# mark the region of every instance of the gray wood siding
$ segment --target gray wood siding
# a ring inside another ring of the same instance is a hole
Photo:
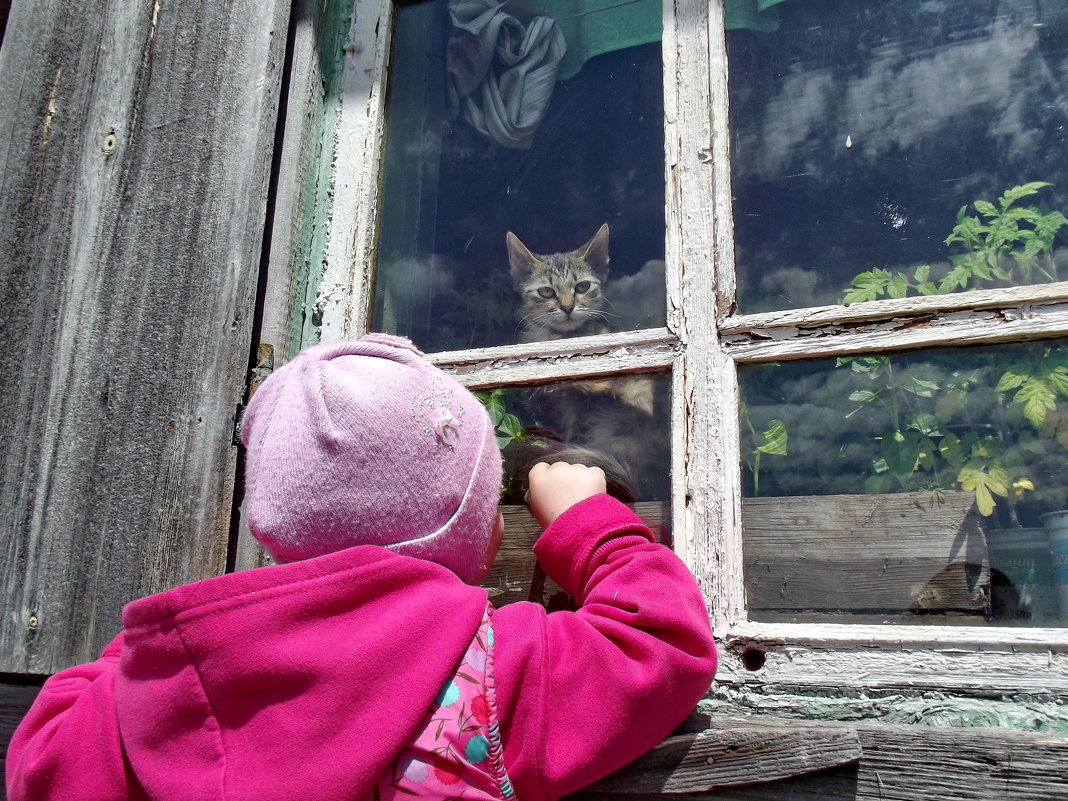
[[[247,368],[289,10],[286,0],[162,3],[103,0],[90,6],[45,0],[15,0],[0,56],[0,349],[0,471],[0,547],[4,562],[4,614],[0,623],[0,671],[47,673],[93,657],[119,628],[121,606],[134,598],[225,570],[236,457],[231,431]]]

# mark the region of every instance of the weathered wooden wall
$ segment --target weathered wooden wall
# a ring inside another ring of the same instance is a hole
[[[0,319],[2,334],[0,408],[0,548],[4,561],[4,613],[0,621],[0,671],[44,674],[92,657],[120,626],[120,607],[135,597],[225,570],[236,454],[231,432],[247,369],[290,5],[286,0],[162,3],[109,0],[88,4],[41,0],[16,0],[11,8],[0,58]]]

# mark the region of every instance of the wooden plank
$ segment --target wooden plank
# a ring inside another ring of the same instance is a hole
[[[667,738],[623,770],[592,785],[586,792],[617,794],[628,800],[635,793],[675,794],[703,792],[720,788],[777,781],[856,762],[861,758],[861,746],[856,731],[850,728],[780,728],[768,730],[756,723],[748,729],[713,730]]]
[[[717,682],[720,686],[748,687],[761,696],[771,687],[800,688],[817,695],[845,696],[853,706],[868,707],[856,694],[880,691],[914,694],[920,692],[954,692],[974,698],[1002,699],[1034,695],[1051,700],[1068,698],[1068,659],[1065,642],[1068,634],[1064,629],[1007,629],[998,627],[927,625],[905,626],[879,625],[881,618],[871,625],[806,623],[796,624],[749,622],[718,633],[723,639]],[[748,649],[761,652],[765,663],[757,670],[745,668],[743,656]]]
[[[6,572],[0,670],[45,673],[92,658],[119,626],[121,606],[136,597],[225,569],[234,471],[233,423],[249,363],[250,338],[289,8],[289,2],[136,3],[108,0],[89,6],[43,0],[13,6],[0,59],[0,164],[0,308],[4,309],[5,346],[0,362],[6,379],[0,398],[0,437],[5,443],[0,484],[0,541]]]
[[[283,98],[280,147],[276,157],[277,172],[273,193],[269,260],[261,280],[265,285],[259,341],[274,345],[278,366],[292,358],[304,344],[314,344],[316,339],[306,342],[306,329],[315,329],[317,279],[321,275],[328,227],[322,221],[329,218],[329,205],[333,189],[331,174],[333,159],[326,156],[334,146],[344,54],[344,34],[353,5],[342,0],[296,0],[293,5],[285,91]]]
[[[926,347],[976,345],[1050,338],[1068,335],[1068,303],[1062,300],[1052,300],[1041,303],[1025,303],[1014,306],[968,310],[943,314],[902,315],[888,320],[842,325],[837,323],[808,327],[789,327],[724,336],[724,346],[735,360],[741,363],[750,363],[914,349]]]
[[[627,372],[658,370],[671,367],[678,356],[679,350],[676,338],[665,329],[650,329],[641,331],[616,333],[478,349],[430,354],[428,359],[472,389],[511,384],[542,383],[579,376],[608,375]]]
[[[794,610],[804,620],[818,613],[873,614],[908,612],[915,614],[958,612],[981,616],[989,611],[989,573],[978,564],[959,562],[938,565],[938,561],[897,555],[885,557],[882,563],[871,559],[851,560],[847,558],[821,560],[799,555],[799,562],[791,563],[780,555],[774,563],[761,561],[750,564],[746,582],[747,598],[752,618],[765,620],[764,610]]]
[[[917,492],[880,495],[839,495],[745,499],[743,506],[744,543],[747,597],[749,609],[789,609],[855,612],[863,611],[958,611],[982,614],[989,610],[989,561],[973,493],[946,492],[937,499],[930,493]]]
[[[848,304],[782,310],[732,316],[722,321],[720,328],[722,334],[729,339],[748,335],[753,339],[772,339],[783,338],[800,333],[802,329],[813,329],[823,326],[852,324],[927,316],[937,312],[968,311],[974,309],[1018,309],[1025,306],[1068,300],[1068,282],[1053,283],[960,292],[943,295],[921,296],[898,299],[886,299]]]
[[[686,796],[693,801],[795,801],[800,798],[824,801],[924,801],[972,801],[995,798],[1034,801],[1068,797],[1068,737],[997,729],[970,729],[858,724],[849,726],[860,743],[860,759],[855,764],[796,778],[777,779],[761,773],[756,754],[749,787],[724,787],[713,793],[695,792]],[[574,801],[607,801],[621,797],[629,801],[668,801],[677,795],[643,789],[659,782],[670,787],[675,768],[668,759],[648,771],[643,757],[604,781],[611,790],[601,790],[601,783],[568,797]],[[732,731],[751,734],[772,744],[777,735],[797,735],[799,741],[807,731],[815,742],[843,729],[841,724],[762,717],[712,717],[705,722],[719,738]],[[688,761],[685,771],[690,782],[700,783],[695,774],[701,769]],[[714,779],[718,770],[715,760],[707,768],[707,777]],[[640,790],[623,794],[629,782]]]

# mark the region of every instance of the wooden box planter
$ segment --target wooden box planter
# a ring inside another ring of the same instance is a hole
[[[743,501],[745,576],[748,607],[757,619],[791,619],[792,613],[806,613],[806,618],[865,616],[920,622],[953,622],[931,619],[933,615],[962,618],[961,623],[990,614],[990,570],[986,541],[972,492],[945,492],[939,497],[927,492],[878,495],[842,495],[754,498]]]

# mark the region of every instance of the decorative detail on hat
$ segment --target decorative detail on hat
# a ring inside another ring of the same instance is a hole
[[[421,426],[423,434],[434,439],[434,455],[439,454],[444,446],[452,450],[458,444],[465,413],[465,405],[456,403],[452,390],[444,380],[438,379],[416,396],[413,417]]]
[[[442,407],[437,418],[434,422],[433,427],[438,440],[442,443],[450,447],[455,447],[459,437],[459,422],[452,414],[448,408]]]

